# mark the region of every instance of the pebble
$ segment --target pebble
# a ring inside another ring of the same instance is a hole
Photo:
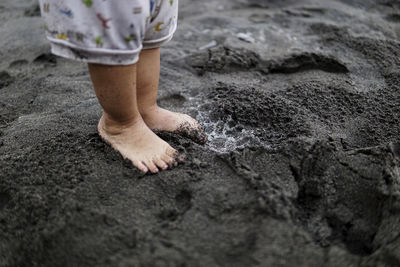
[[[239,33],[236,35],[240,40],[250,43],[254,43],[255,41],[255,40],[251,35],[251,33]]]
[[[205,45],[200,47],[199,50],[202,50],[209,49],[216,46],[217,44],[218,43],[214,40],[211,41],[211,42]]]

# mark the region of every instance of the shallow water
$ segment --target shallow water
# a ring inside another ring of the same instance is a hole
[[[241,130],[238,130],[238,127],[235,121],[229,115],[226,121],[220,121],[214,122],[209,119],[210,115],[204,112],[199,112],[199,115],[197,117],[204,127],[208,137],[208,141],[205,146],[213,151],[220,153],[226,153],[231,152],[249,147],[268,148],[256,135],[254,130],[242,128]]]

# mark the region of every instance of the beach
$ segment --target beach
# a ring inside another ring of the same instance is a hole
[[[158,105],[171,110],[188,114],[199,121],[207,133],[208,143],[199,145],[187,138],[169,133],[157,134],[186,156],[185,163],[154,175],[142,174],[101,139],[96,130],[101,111],[92,86],[86,64],[51,55],[37,1],[27,0],[2,0],[0,7],[0,266],[308,266],[400,266],[400,2],[395,0],[180,0],[178,27],[173,39],[161,48],[161,70]]]

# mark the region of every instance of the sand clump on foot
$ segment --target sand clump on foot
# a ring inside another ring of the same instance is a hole
[[[134,166],[144,173],[150,172],[154,173],[158,173],[159,169],[165,170],[169,167],[171,167],[182,161],[184,156],[179,154],[176,150],[149,129],[142,119],[138,119],[123,126],[111,122],[103,115],[98,124],[98,130],[99,134],[105,142],[109,144],[121,154],[125,158],[130,160]]]

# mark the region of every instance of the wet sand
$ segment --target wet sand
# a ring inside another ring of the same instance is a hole
[[[165,133],[159,135],[188,156],[184,165],[155,175],[142,175],[101,140],[95,129],[101,111],[91,85],[86,65],[52,56],[43,32],[43,24],[34,0],[2,0],[0,6],[0,266],[400,266],[400,2],[393,0],[233,0],[180,0],[180,22],[174,39],[163,48],[159,102],[161,106],[192,115],[205,126],[210,141],[205,146],[198,145],[185,138]]]

